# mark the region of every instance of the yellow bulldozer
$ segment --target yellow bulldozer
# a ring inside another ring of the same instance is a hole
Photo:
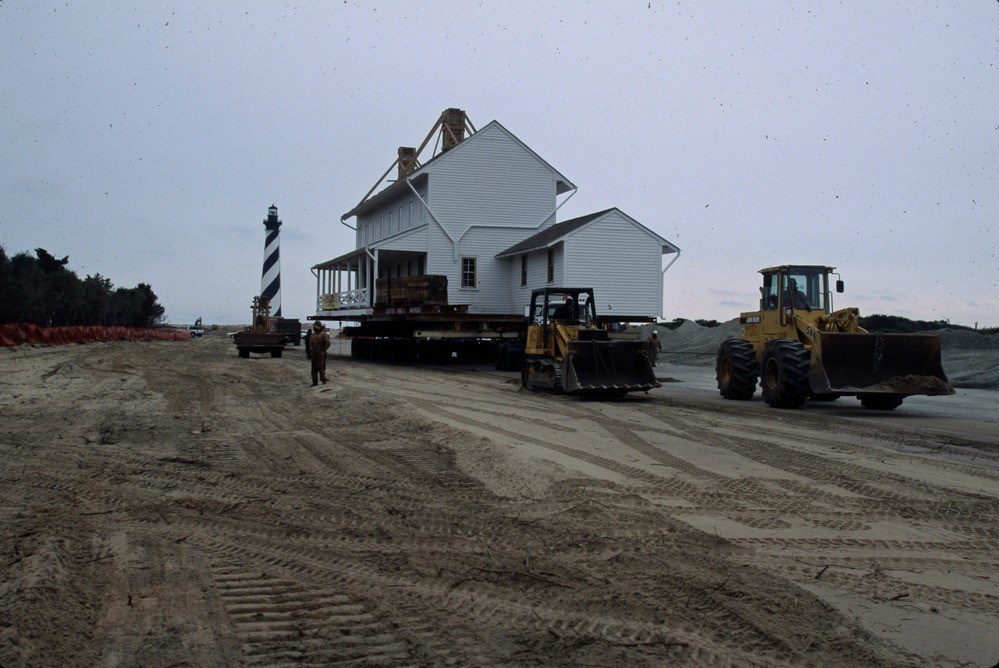
[[[595,309],[595,301],[592,288],[571,288],[549,287],[534,290],[532,294],[521,375],[521,387],[530,390],[583,395],[620,396],[632,391],[646,391],[659,386],[647,353],[647,343],[636,334],[611,332],[599,322]]]
[[[857,396],[863,407],[890,411],[900,405],[906,396],[954,394],[942,367],[939,335],[870,333],[859,326],[859,310],[853,307],[833,310],[829,276],[836,276],[835,292],[843,293],[843,283],[832,267],[808,265],[781,265],[760,270],[763,279],[759,311],[740,313],[741,337],[728,339],[721,343],[716,358],[716,378],[721,395],[728,399],[743,400],[753,397],[758,377],[765,403],[777,408],[798,408],[807,400],[830,401],[843,396]]]

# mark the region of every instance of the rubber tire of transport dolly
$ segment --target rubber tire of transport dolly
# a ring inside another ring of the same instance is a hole
[[[808,351],[798,341],[787,339],[777,339],[768,343],[763,354],[760,372],[760,381],[764,401],[769,405],[776,408],[798,408],[804,403],[810,391],[808,377],[810,358]]]
[[[752,344],[742,339],[732,338],[724,341],[720,344],[716,361],[716,378],[719,391],[724,398],[734,400],[744,400],[749,399],[754,395],[758,376],[758,366]]]
[[[496,344],[494,355],[494,369],[502,371],[506,370],[507,363],[506,356],[506,352],[507,348],[505,343],[501,342]]]

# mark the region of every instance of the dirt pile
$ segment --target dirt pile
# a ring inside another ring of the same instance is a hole
[[[942,329],[931,333],[939,334],[941,338],[941,353],[943,366],[949,380],[954,387],[999,390],[999,334],[989,334],[966,330]]]

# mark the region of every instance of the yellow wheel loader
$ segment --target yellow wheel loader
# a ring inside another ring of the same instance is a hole
[[[859,326],[859,311],[855,307],[833,310],[829,276],[836,275],[832,266],[782,265],[761,270],[763,281],[759,311],[740,314],[741,337],[722,341],[717,354],[716,377],[721,395],[727,399],[744,400],[753,396],[758,377],[765,403],[777,408],[798,408],[806,400],[831,401],[845,395],[857,396],[865,408],[891,410],[900,405],[906,396],[954,394],[941,365],[940,339],[938,335],[870,333]],[[836,280],[836,292],[843,293],[843,280]]]
[[[659,386],[647,353],[647,343],[636,334],[612,333],[600,326],[595,309],[595,302],[592,288],[549,288],[533,290],[521,374],[521,387],[530,390],[572,394],[618,396],[634,391],[646,391]]]

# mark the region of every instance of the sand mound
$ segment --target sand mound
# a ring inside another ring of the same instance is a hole
[[[960,350],[999,351],[999,334],[988,334],[977,331],[948,329],[942,329],[925,333],[940,334],[944,350]]]
[[[663,325],[643,325],[637,328],[642,331],[644,336],[648,336],[656,328],[665,353],[676,353],[699,354],[714,356],[720,343],[727,338],[739,336],[739,323],[737,318],[716,327],[706,327],[689,320],[684,321],[681,326],[675,329],[668,329]]]

